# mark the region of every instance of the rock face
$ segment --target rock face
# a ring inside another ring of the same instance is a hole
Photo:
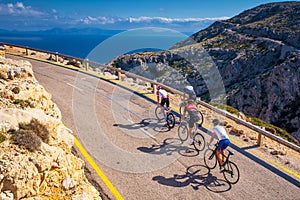
[[[1,96],[0,101],[0,164],[0,199],[101,199],[98,192],[87,180],[84,173],[84,162],[71,153],[71,149],[74,144],[74,140],[72,135],[72,131],[65,127],[61,121],[61,114],[57,106],[51,100],[51,96],[35,79],[29,62],[11,60],[0,57],[0,92]]]
[[[137,60],[139,66],[149,65],[154,60],[159,62],[153,63],[156,65],[161,63],[177,70],[181,79],[185,77],[194,87],[197,94],[207,101],[216,100],[225,102],[250,116],[257,117],[284,129],[300,141],[300,28],[300,2],[282,2],[262,5],[244,12],[230,19],[216,22],[206,29],[194,34],[186,40],[179,43],[169,50],[160,54],[154,54],[150,57],[139,54],[122,56],[112,61],[112,65],[127,69],[135,68]],[[214,64],[217,68],[225,89],[224,94],[212,92],[219,89],[213,87],[213,81],[220,78],[212,70]],[[198,53],[198,60],[194,58],[195,48]]]

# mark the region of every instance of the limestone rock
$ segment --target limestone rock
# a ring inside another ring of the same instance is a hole
[[[62,123],[59,109],[51,100],[51,96],[35,79],[29,62],[16,61],[0,57],[0,69],[2,76],[0,78],[0,92],[1,96],[0,101],[0,131],[7,139],[0,144],[0,199],[4,199],[8,200],[17,199],[37,200],[44,199],[101,199],[98,192],[87,180],[84,173],[84,161],[78,158],[71,153],[71,149],[74,144],[74,139],[72,135],[72,131]],[[35,148],[27,146],[23,141],[27,138],[18,137],[28,133],[34,138],[28,138],[31,143],[33,139],[40,141]],[[14,88],[21,89],[17,92]]]

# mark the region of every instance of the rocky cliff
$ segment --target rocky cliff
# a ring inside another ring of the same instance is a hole
[[[61,114],[57,106],[51,100],[51,95],[35,80],[30,62],[6,59],[0,56],[0,164],[0,199],[6,200],[23,199],[100,199],[98,192],[87,180],[84,173],[84,162],[71,153],[71,149],[74,144],[74,140],[72,135],[72,131],[65,127],[61,120]]]
[[[179,43],[169,50],[161,53],[143,53],[131,55],[124,55],[113,60],[111,64],[124,69],[132,69],[141,66],[145,69],[152,65],[169,66],[159,71],[177,70],[175,82],[186,78],[194,87],[198,95],[207,101],[216,100],[225,102],[248,115],[260,118],[270,123],[285,129],[300,141],[300,26],[300,2],[282,2],[262,5],[244,12],[230,19],[216,22],[206,29],[194,34],[186,40]],[[225,92],[211,92],[220,90],[220,88],[215,88],[214,81],[221,78]],[[171,78],[169,71],[164,78],[157,78],[164,83],[169,83],[172,81],[164,81]],[[180,87],[180,83],[170,85]],[[214,71],[214,65],[218,72]]]

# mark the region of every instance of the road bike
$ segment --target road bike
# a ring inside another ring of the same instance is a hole
[[[201,126],[202,125],[204,121],[204,118],[202,112],[199,110],[201,106],[200,101],[199,99],[196,99],[196,107],[197,107],[200,119],[198,122]],[[187,105],[187,101],[184,101],[180,103],[179,106],[179,111],[180,115],[182,115],[184,111],[185,106]]]
[[[231,151],[227,149],[228,154],[226,157],[223,153],[223,156],[226,158],[223,165],[224,166],[223,170],[221,170],[221,173],[223,173],[223,175],[226,181],[231,184],[235,184],[239,181],[240,175],[239,169],[237,165],[234,162],[230,161],[230,156],[234,155],[235,154]],[[218,161],[219,165],[220,169],[221,169],[221,165],[218,159],[216,154],[217,148],[218,143],[216,143],[214,149],[211,149],[209,146],[208,148],[204,153],[204,162],[206,166],[210,169],[214,169],[216,166]]]
[[[204,136],[200,133],[198,133],[198,128],[199,124],[197,123],[195,123],[195,125],[193,129],[192,128],[193,138],[193,144],[196,150],[198,151],[202,151],[205,147],[205,140]],[[188,127],[187,120],[188,122],[188,117],[186,117],[186,118],[183,122],[182,121],[178,127],[178,135],[181,141],[186,141],[188,138]]]
[[[164,107],[160,105],[158,105],[155,110],[155,114],[158,120],[160,121],[164,119],[166,120],[167,125],[170,129],[174,127],[175,125],[175,117],[171,110],[169,111]]]

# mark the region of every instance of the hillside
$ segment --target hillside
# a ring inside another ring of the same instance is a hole
[[[216,22],[206,29],[196,33],[186,40],[177,44],[171,49],[162,53],[144,53],[122,56],[115,59],[110,63],[114,66],[145,74],[166,84],[179,88],[185,77],[194,87],[198,95],[207,101],[218,101],[233,106],[247,115],[259,118],[284,129],[290,133],[300,141],[300,49],[300,2],[284,2],[262,5],[244,12],[230,19]],[[221,80],[223,85],[213,84]],[[159,67],[154,70],[153,65]]]
[[[24,61],[19,61],[8,59],[0,56],[0,161],[0,199],[89,199],[101,199],[98,192],[88,181],[85,175],[84,166],[84,161],[73,155],[71,151],[74,141],[71,130],[66,127],[61,120],[61,113],[56,104],[52,103],[51,96],[37,81],[34,76],[30,62]]]

